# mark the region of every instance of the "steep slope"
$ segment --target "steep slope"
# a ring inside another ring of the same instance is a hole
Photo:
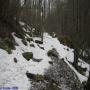
[[[50,72],[50,68],[57,68],[56,69],[56,71],[54,70],[52,76],[58,70],[58,64],[62,70],[60,70],[60,73],[67,74],[62,72],[68,72],[68,77],[72,74],[71,76],[75,81],[75,78],[79,79],[77,83],[78,86],[78,83],[81,87],[80,82],[80,81],[82,82],[87,80],[87,77],[82,75],[76,71],[68,61],[73,62],[73,49],[71,49],[66,46],[65,46],[61,44],[60,43],[57,38],[52,38],[48,33],[44,33],[44,42],[45,43],[41,44],[40,43],[41,38],[39,37],[32,37],[29,35],[30,31],[30,27],[28,25],[28,27],[26,30],[23,26],[23,30],[25,31],[26,35],[25,34],[25,38],[24,42],[21,38],[19,38],[14,34],[16,33],[12,33],[12,35],[14,38],[18,46],[15,46],[16,50],[12,50],[12,54],[8,54],[7,52],[2,49],[0,49],[0,87],[8,87],[13,88],[15,87],[19,89],[20,90],[31,90],[33,83],[32,85],[32,80],[29,78],[28,78],[26,74],[27,72],[32,74],[35,75],[40,75],[44,76],[46,72]],[[60,60],[59,63],[61,64],[56,63],[52,66],[50,63],[51,60],[51,62],[54,60],[47,55],[48,51],[52,50],[54,47],[57,52],[58,52],[58,56]],[[27,60],[28,55],[25,56],[27,56],[26,59],[23,55],[23,53],[27,53],[28,52],[33,54],[33,56],[32,58]],[[77,76],[74,77],[72,73],[73,73],[73,71],[75,72]],[[86,63],[85,66],[87,68],[87,72],[89,69],[89,65],[86,66]],[[66,90],[63,86],[61,90]],[[24,25],[24,23],[20,23],[21,25],[25,26]],[[67,79],[65,79],[64,82],[66,81],[67,83]],[[68,52],[67,48],[68,49],[70,50]],[[63,83],[61,79],[60,79],[62,83]],[[71,86],[67,86],[70,87],[71,89]],[[54,76],[57,77],[57,76],[58,75]],[[63,84],[64,86],[65,84],[65,83]],[[35,42],[38,41],[40,42]],[[63,58],[65,59],[60,59]],[[70,70],[70,74],[69,71],[69,70]],[[36,89],[39,90],[41,89]],[[50,89],[45,89],[48,90]],[[74,84],[73,82],[72,84]],[[33,90],[35,90],[34,88]],[[69,90],[68,88],[67,90]],[[61,66],[62,65],[64,66]],[[59,77],[58,78],[59,80]]]

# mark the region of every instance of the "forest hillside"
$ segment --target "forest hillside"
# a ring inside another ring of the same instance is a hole
[[[90,41],[89,37],[90,33],[90,4],[89,6],[90,2],[89,0],[80,0],[82,1],[76,0],[13,0],[15,1],[9,0],[0,0],[0,89],[7,90],[7,88],[10,90],[14,89],[17,90],[89,90],[90,88]]]

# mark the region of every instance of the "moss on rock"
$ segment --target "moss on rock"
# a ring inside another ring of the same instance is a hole
[[[28,61],[33,58],[33,53],[31,52],[26,52],[22,54],[24,58]]]

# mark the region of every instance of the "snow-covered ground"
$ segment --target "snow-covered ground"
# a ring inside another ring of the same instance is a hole
[[[26,46],[22,43],[21,39],[16,37],[14,34],[15,33],[12,33],[13,37],[14,37],[16,42],[19,46],[16,46],[16,50],[14,50],[13,49],[12,54],[9,54],[5,51],[1,49],[0,50],[0,87],[18,87],[19,89],[20,90],[30,90],[30,82],[27,77],[26,74],[27,71],[34,74],[40,74],[44,75],[44,73],[50,66],[51,65],[47,62],[51,61],[51,57],[50,59],[47,55],[47,52],[53,48],[55,48],[59,54],[60,58],[64,58],[65,61],[75,73],[76,73],[80,80],[82,82],[87,80],[87,77],[84,76],[78,73],[72,66],[68,61],[73,62],[74,60],[74,58],[73,49],[68,48],[68,47],[61,44],[60,43],[57,38],[52,38],[48,33],[44,33],[44,41],[43,45],[39,45],[45,48],[44,49],[44,50],[42,49],[34,42],[33,41],[29,43],[30,42],[26,42],[29,44]],[[25,52],[33,52],[34,56],[34,58],[38,59],[42,59],[42,61],[40,62],[35,62],[32,60],[28,61],[22,56],[22,52],[23,53]],[[84,67],[88,68],[89,71],[89,65],[85,63],[83,63]],[[34,47],[30,47],[30,44],[34,44],[36,46]],[[14,61],[14,57],[15,58],[18,60],[16,64]],[[40,38],[33,38],[34,40],[38,40]],[[29,37],[28,34],[27,36]],[[68,49],[70,50],[67,50]]]
[[[47,49],[43,50],[38,47],[36,43],[32,42],[35,46],[35,49],[34,47],[30,47],[30,43],[29,42],[27,46],[25,46],[21,41],[21,39],[20,39],[15,36],[14,36],[14,32],[13,34],[14,38],[15,38],[15,40],[18,44],[20,46],[16,46],[16,50],[14,50],[13,49],[12,54],[9,54],[5,51],[1,49],[0,50],[0,87],[15,87],[15,86],[19,88],[19,90],[28,90],[30,87],[30,81],[28,81],[28,78],[26,76],[26,72],[29,71],[30,73],[37,74],[41,74],[43,75],[46,69],[48,69],[50,65],[50,64],[47,62],[52,60],[47,56],[47,51],[48,51]],[[42,59],[42,61],[40,62],[35,62],[32,60],[28,61],[22,56],[22,52],[23,53],[25,52],[33,52],[34,56],[34,58],[38,59]],[[14,62],[14,58],[17,58],[18,62],[16,63]],[[48,45],[46,44],[50,42],[48,42],[44,45]]]
[[[64,58],[64,61],[70,66],[71,69],[74,71],[80,80],[82,84],[82,82],[87,81],[87,78],[89,74],[89,64],[86,63],[87,63],[81,60],[80,58],[79,61],[81,61],[81,62],[79,62],[79,65],[81,63],[83,64],[82,67],[87,68],[86,76],[81,75],[69,62],[71,62],[71,63],[74,62],[74,54],[73,51],[75,50],[71,49],[68,47],[61,44],[60,43],[57,38],[53,38],[46,33],[47,35],[46,35],[46,38],[44,40],[51,43],[49,43],[49,45],[47,45],[47,47],[46,47],[47,49],[50,48],[51,45],[53,48],[55,48],[59,54],[60,58]],[[69,49],[67,50],[67,49]],[[68,62],[68,61],[70,61]]]

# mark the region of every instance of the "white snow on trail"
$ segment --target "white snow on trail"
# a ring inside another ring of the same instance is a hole
[[[35,45],[35,49],[34,47],[30,47],[30,43],[28,41],[28,45],[26,46],[22,43],[20,38],[17,38],[14,34],[14,33],[12,34],[15,39],[15,40],[19,46],[16,46],[16,50],[14,50],[13,49],[12,54],[9,54],[5,51],[1,49],[0,50],[0,87],[18,87],[18,90],[30,90],[30,82],[26,76],[26,72],[29,71],[30,73],[37,74],[41,74],[43,75],[46,69],[47,70],[50,66],[51,65],[47,62],[52,60],[47,56],[47,52],[53,48],[55,48],[58,52],[60,56],[60,58],[66,58],[68,59],[64,61],[74,70],[75,74],[76,73],[80,80],[82,82],[87,80],[87,77],[84,76],[78,73],[68,62],[68,61],[73,62],[74,58],[73,59],[74,54],[73,53],[73,49],[71,49],[66,46],[63,45],[59,43],[58,39],[56,38],[52,38],[48,33],[44,33],[44,44],[40,46],[43,46],[45,50],[40,49],[36,43],[34,42],[30,42],[33,43]],[[21,54],[25,52],[33,52],[34,56],[34,58],[38,59],[42,59],[42,61],[40,62],[35,62],[32,60],[28,61],[22,56],[23,55]],[[16,63],[14,62],[14,58],[17,58],[18,62]],[[34,40],[38,40],[40,38],[34,38]],[[69,50],[70,51],[67,51],[67,47]]]

